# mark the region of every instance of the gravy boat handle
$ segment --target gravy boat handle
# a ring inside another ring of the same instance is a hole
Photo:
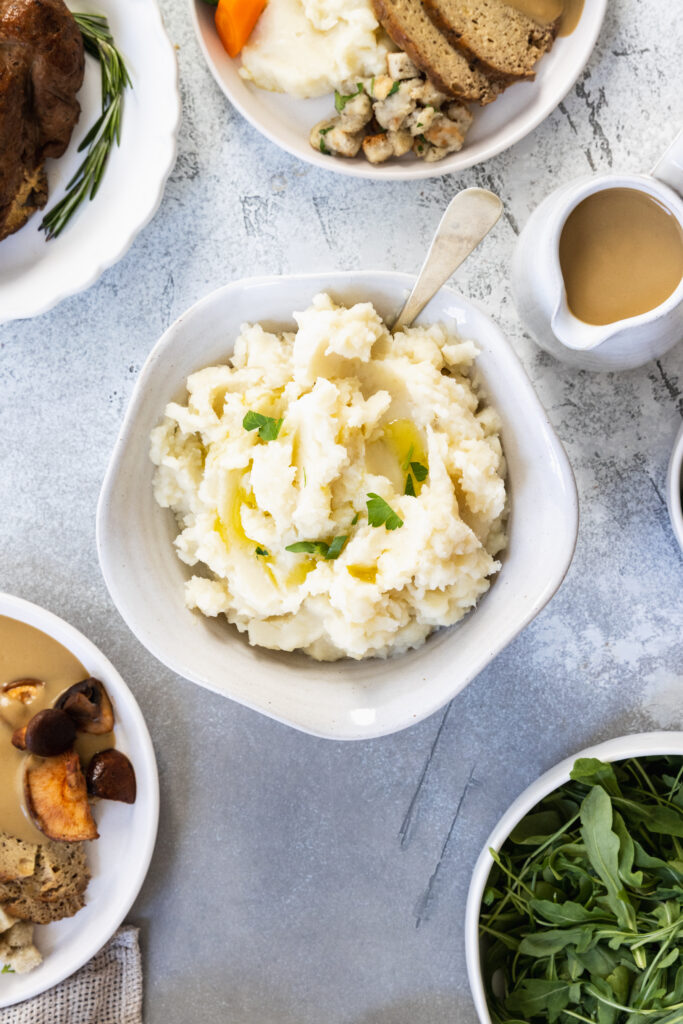
[[[651,171],[651,175],[670,187],[683,198],[683,128],[678,134]]]

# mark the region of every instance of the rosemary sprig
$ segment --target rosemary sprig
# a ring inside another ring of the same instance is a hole
[[[102,95],[102,113],[90,129],[78,148],[79,153],[87,148],[87,155],[67,185],[67,194],[44,216],[39,229],[46,231],[46,241],[59,235],[81,203],[87,198],[93,199],[99,188],[110,151],[114,143],[120,145],[123,93],[126,87],[133,86],[122,56],[115,46],[106,17],[100,15],[76,13],[73,16],[82,34],[85,50],[99,61],[101,69]]]

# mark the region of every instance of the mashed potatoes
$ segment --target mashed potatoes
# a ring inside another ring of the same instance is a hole
[[[505,545],[505,467],[496,412],[482,403],[470,374],[477,349],[438,326],[412,328],[392,336],[370,303],[340,308],[326,295],[318,295],[309,309],[295,315],[298,332],[275,335],[256,325],[244,325],[230,365],[211,366],[189,377],[187,405],[172,403],[150,439],[156,501],[176,513],[180,530],[175,542],[181,560],[206,572],[186,582],[186,603],[211,617],[224,613],[253,644],[290,651],[298,648],[321,660],[383,656],[420,645],[435,628],[456,623],[489,587],[489,577],[501,567],[494,557]]]
[[[305,98],[325,95],[340,87],[349,78],[375,75],[387,70],[385,56],[389,46],[372,11],[370,0],[270,0],[242,53],[241,75],[261,88]]]

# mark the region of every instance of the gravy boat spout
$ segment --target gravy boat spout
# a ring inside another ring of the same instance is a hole
[[[621,323],[612,323],[604,325],[593,325],[580,320],[572,314],[568,307],[564,293],[559,300],[551,320],[551,329],[558,341],[566,347],[575,351],[589,351],[597,348],[619,333]]]

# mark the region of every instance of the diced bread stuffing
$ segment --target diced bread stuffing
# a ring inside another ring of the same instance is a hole
[[[369,162],[375,164],[413,152],[418,158],[433,162],[461,149],[473,116],[465,104],[450,98],[421,73],[408,55],[399,51],[386,55],[387,73],[368,79],[344,82],[343,92],[335,92],[336,116],[316,124],[309,137],[313,148],[325,154],[353,158],[361,151]]]

